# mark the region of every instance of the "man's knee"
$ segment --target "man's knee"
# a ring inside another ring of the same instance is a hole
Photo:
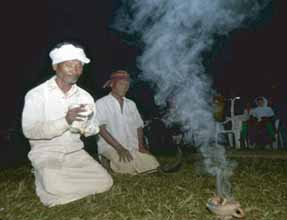
[[[97,193],[100,193],[105,192],[110,190],[113,185],[113,180],[110,174],[109,173],[105,173],[107,174],[103,176],[103,180],[102,178],[101,184],[97,185],[100,187],[97,189]]]
[[[41,168],[41,179],[42,185],[46,192],[53,194],[59,194],[63,193],[61,189],[63,188],[61,185],[61,181],[59,177],[55,173],[56,171],[47,168],[43,168],[42,170]]]

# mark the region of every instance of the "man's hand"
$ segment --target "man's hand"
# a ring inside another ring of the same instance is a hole
[[[110,144],[117,152],[119,156],[119,160],[121,163],[121,161],[125,162],[129,162],[134,159],[133,158],[130,152],[119,143],[108,131],[105,127],[105,125],[101,125],[100,128],[100,134],[108,144]]]
[[[117,152],[119,156],[119,160],[121,163],[121,161],[125,162],[129,162],[133,160],[133,158],[131,154],[128,150],[121,146],[118,146],[116,149]]]
[[[87,111],[85,109],[85,105],[79,105],[81,106],[69,109],[65,117],[67,122],[69,123],[67,124],[72,124],[74,120],[75,121],[83,121],[86,116],[81,115],[80,113]]]

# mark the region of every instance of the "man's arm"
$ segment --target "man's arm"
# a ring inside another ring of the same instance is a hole
[[[132,106],[132,114],[134,114],[135,115],[134,126],[137,127],[137,131],[138,145],[138,150],[142,153],[149,153],[149,151],[145,148],[144,139],[144,132],[143,130],[144,124],[140,114],[135,103],[133,101]]]
[[[105,125],[101,125],[100,128],[100,134],[106,142],[112,146],[117,152],[119,156],[119,160],[121,161],[128,162],[132,160],[133,160],[132,156],[129,151],[120,144],[108,131],[105,127]]]
[[[142,153],[149,153],[149,151],[145,148],[144,139],[144,132],[142,127],[138,127],[140,128],[137,128],[138,144],[139,144],[138,148],[139,146],[139,151]]]
[[[25,101],[24,107],[22,115],[22,126],[23,132],[26,138],[35,140],[44,139],[48,140],[54,138],[63,134],[69,127],[72,122],[76,120],[80,121],[82,116],[78,113],[85,111],[82,105],[76,108],[70,109],[64,117],[54,120],[46,121],[44,113],[44,104],[43,99],[40,94],[30,94],[26,96]]]
[[[33,140],[40,139],[51,139],[55,137],[59,136],[65,132],[69,127],[68,123],[67,123],[65,118],[62,118],[57,120],[44,122],[36,122],[30,127],[25,127],[25,125],[23,125],[23,132],[28,139],[35,139]]]
[[[67,130],[69,126],[65,118],[65,117],[56,120],[50,121],[45,121],[44,108],[44,98],[38,93],[34,93],[26,95],[25,100],[24,108],[22,114],[22,127],[24,135],[29,139],[51,139],[57,136],[59,136]]]
[[[99,132],[99,124],[96,118],[96,109],[94,104],[93,106],[93,112],[91,116],[90,115],[87,122],[87,126],[85,127],[83,135],[86,137],[87,137],[98,134]]]

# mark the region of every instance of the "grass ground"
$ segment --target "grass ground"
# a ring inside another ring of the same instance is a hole
[[[66,205],[49,208],[42,206],[35,194],[34,189],[33,176],[30,171],[31,167],[28,165],[24,165],[17,168],[4,169],[0,170],[0,220],[209,220],[213,220],[214,216],[206,209],[206,201],[212,196],[215,191],[215,179],[209,176],[199,175],[194,166],[196,158],[189,155],[185,157],[185,162],[181,170],[175,173],[169,174],[154,174],[143,176],[113,175],[115,184],[109,192],[85,198]],[[287,159],[269,156],[273,154],[271,151],[265,154],[270,157],[245,157],[246,152],[235,153],[234,159],[239,163],[232,178],[233,195],[241,204],[246,213],[245,219],[250,220],[287,220]],[[287,151],[278,154],[287,156]]]

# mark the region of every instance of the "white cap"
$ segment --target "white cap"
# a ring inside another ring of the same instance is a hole
[[[52,63],[53,65],[56,64],[66,61],[73,60],[78,60],[85,64],[89,63],[90,61],[90,59],[86,57],[86,56],[83,49],[75,46],[71,44],[66,44],[58,48],[56,48],[52,50],[49,54],[50,58],[52,59]]]

